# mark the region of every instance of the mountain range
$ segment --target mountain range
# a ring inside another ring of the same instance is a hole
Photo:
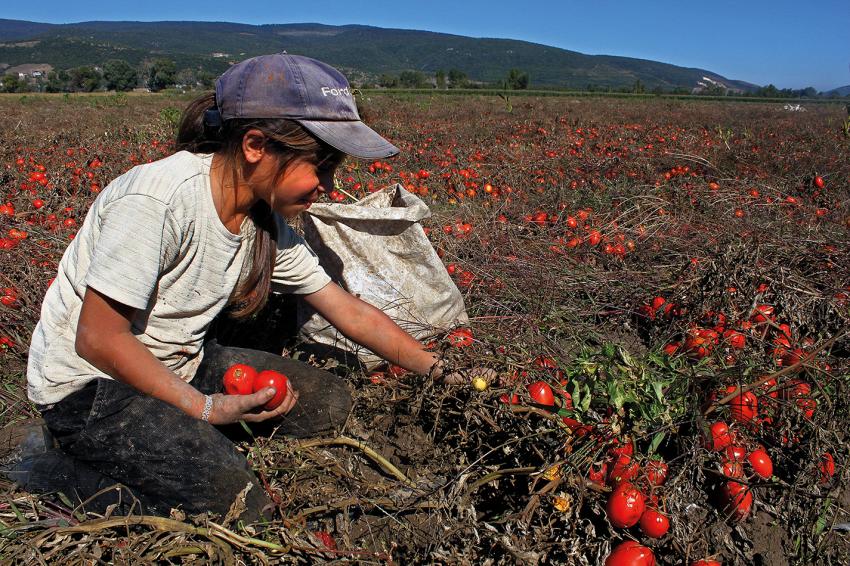
[[[639,80],[647,90],[658,87],[667,90],[678,88],[693,90],[719,85],[732,91],[749,92],[758,89],[758,85],[726,78],[709,70],[683,67],[651,60],[605,55],[591,55],[531,42],[510,39],[476,38],[435,32],[384,28],[360,25],[336,26],[312,23],[257,25],[217,22],[163,21],[159,22],[99,21],[59,24],[0,19],[0,66],[7,68],[23,65],[49,65],[55,69],[67,69],[84,65],[98,66],[110,59],[122,59],[136,66],[155,58],[173,59],[178,69],[201,69],[217,75],[234,62],[256,55],[281,51],[315,57],[340,68],[355,82],[373,82],[382,75],[416,70],[432,77],[437,70],[456,69],[466,74],[470,80],[485,83],[500,83],[513,67],[529,75],[531,87],[585,88],[590,85],[599,88],[629,88]]]

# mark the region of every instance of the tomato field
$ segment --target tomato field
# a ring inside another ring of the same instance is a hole
[[[792,113],[779,104],[616,98],[365,95],[360,99],[366,121],[403,151],[386,162],[344,162],[328,200],[344,202],[397,182],[432,207],[425,231],[465,299],[470,328],[444,335],[438,344],[451,368],[491,367],[499,373],[497,382],[444,386],[390,367],[379,373],[312,359],[340,374],[355,391],[354,413],[337,437],[298,441],[260,436],[242,443],[252,465],[279,508],[273,523],[244,525],[219,517],[114,517],[87,513],[68,498],[27,494],[4,481],[0,507],[0,554],[4,562],[73,563],[254,563],[348,561],[381,564],[843,564],[850,563],[847,424],[850,413],[850,118],[843,104],[812,104]],[[4,425],[37,414],[25,395],[27,344],[59,259],[97,193],[118,173],[171,153],[175,122],[188,99],[163,96],[0,97],[0,397]],[[275,348],[289,308],[275,303],[253,320],[229,329],[240,345]],[[287,351],[299,356],[299,343],[289,341]]]

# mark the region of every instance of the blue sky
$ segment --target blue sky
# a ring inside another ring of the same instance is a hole
[[[181,0],[129,2],[94,0],[36,0],[28,2],[5,2],[0,17],[52,23],[64,23],[97,20],[194,20],[240,22],[253,24],[316,22],[330,24],[357,24],[435,31],[478,37],[512,38],[551,45],[584,53],[629,56],[710,70],[732,79],[744,80],[762,85],[771,83],[781,88],[815,87],[821,91],[850,84],[850,0],[816,0],[794,2],[787,0],[677,0],[563,0],[535,1],[466,0],[415,2],[400,0],[323,0],[319,2],[285,2],[281,0],[254,0],[245,5],[232,0]]]

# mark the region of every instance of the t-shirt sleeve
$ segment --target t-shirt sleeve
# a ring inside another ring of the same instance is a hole
[[[89,286],[117,301],[137,309],[145,309],[156,288],[160,274],[176,257],[180,248],[179,232],[176,221],[165,203],[146,195],[125,195],[106,205],[102,211],[99,235],[93,249],[91,261],[84,283]]]
[[[278,221],[278,228],[279,234],[277,244],[278,249],[274,271],[272,275],[272,289],[277,292],[297,294],[308,294],[318,291],[327,285],[331,279],[320,264],[317,256],[309,247],[303,238],[297,234],[285,221]]]

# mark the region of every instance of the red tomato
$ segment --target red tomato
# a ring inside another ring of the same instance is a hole
[[[738,462],[743,462],[746,455],[746,449],[742,446],[733,444],[726,447],[724,453],[725,451],[725,456],[728,460]]]
[[[754,473],[762,479],[768,479],[773,476],[773,467],[771,459],[767,452],[761,449],[753,450],[747,457],[747,460],[752,468]]]
[[[228,368],[225,373],[223,379],[225,392],[230,395],[246,395],[254,392],[253,384],[257,374],[256,369],[249,365],[245,364],[235,364]]]
[[[821,483],[828,483],[835,472],[835,462],[833,457],[828,451],[822,455],[818,468],[820,472],[820,477]]]
[[[722,497],[725,509],[732,519],[736,521],[742,520],[748,516],[752,508],[753,498],[751,490],[746,486],[740,483],[733,481],[727,481],[722,488]]]
[[[772,305],[761,304],[756,306],[750,319],[754,323],[760,324],[766,322],[769,318],[772,319],[773,318],[774,308]]]
[[[554,396],[551,388],[545,381],[537,381],[527,386],[528,391],[532,399],[538,404],[550,406],[554,405]]]
[[[458,348],[470,346],[473,342],[473,335],[471,330],[467,328],[459,328],[450,332],[447,337],[451,346],[458,347]]]
[[[730,460],[725,460],[722,465],[722,472],[725,476],[733,478],[742,478],[744,474],[743,466],[741,462]]]
[[[814,183],[817,188],[822,189],[824,188],[825,184],[825,183],[824,179],[820,176],[815,176],[814,179]]]
[[[796,399],[808,397],[811,393],[811,385],[800,379],[791,379],[781,388],[782,397],[786,399]]]
[[[519,404],[520,402],[519,396],[517,394],[513,394],[509,397],[506,393],[501,395],[499,399],[502,403],[511,404]]]
[[[314,531],[313,533],[322,543],[327,549],[332,550],[336,550],[337,546],[336,541],[330,533],[326,531]]]
[[[612,466],[608,478],[608,484],[614,486],[620,484],[621,482],[633,480],[640,473],[640,466],[638,462],[632,460],[632,456],[622,454],[617,457]]]
[[[606,506],[606,510],[610,523],[616,527],[623,528],[627,528],[636,524],[645,510],[645,500],[643,494],[629,482],[621,482],[613,491],[608,498]]]
[[[663,350],[666,355],[670,356],[674,356],[680,346],[680,342],[671,342],[664,346]]]
[[[605,566],[655,566],[655,558],[651,549],[640,544],[635,541],[628,540],[617,545],[605,560]]]
[[[654,509],[646,509],[639,519],[639,527],[644,534],[652,538],[660,538],[666,534],[670,527],[669,518],[664,514]]]
[[[650,460],[645,467],[645,475],[650,486],[660,486],[665,483],[668,472],[668,465],[664,462],[660,460]]]
[[[691,563],[691,566],[722,566],[722,563],[719,561],[711,559],[701,559]]]
[[[622,455],[632,456],[634,452],[634,445],[632,439],[627,436],[622,441],[618,438],[613,439],[608,452],[611,458],[615,459]]]
[[[740,350],[744,348],[746,343],[746,338],[742,333],[731,329],[729,329],[725,331],[724,330],[723,335],[724,339],[729,345],[732,349]]]
[[[710,424],[709,434],[706,440],[706,448],[718,452],[731,444],[733,439],[730,433],[728,426],[725,422],[720,421]]]
[[[729,403],[731,410],[731,415],[734,420],[743,423],[748,423],[757,417],[758,400],[755,394],[749,391],[733,398]]]
[[[267,410],[273,410],[281,404],[286,395],[288,386],[288,378],[284,374],[271,370],[265,370],[258,373],[254,380],[254,392],[257,392],[267,387],[274,387],[276,391],[275,395],[263,407]]]
[[[599,463],[593,463],[588,470],[587,475],[588,480],[596,483],[601,485],[605,483],[607,476],[607,463],[603,462]]]

